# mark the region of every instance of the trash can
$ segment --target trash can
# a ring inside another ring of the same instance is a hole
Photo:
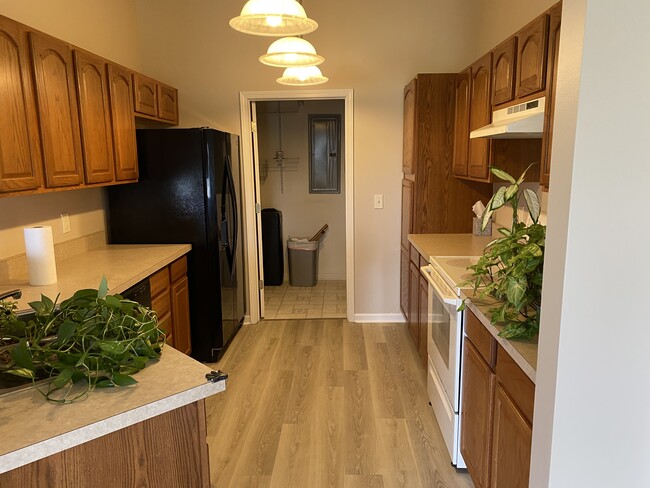
[[[318,260],[319,240],[311,241],[306,238],[289,238],[287,242],[288,250],[289,269],[290,285],[300,287],[312,287],[317,284],[318,270]]]

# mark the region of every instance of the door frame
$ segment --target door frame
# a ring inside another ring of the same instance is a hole
[[[345,106],[344,120],[345,124],[344,136],[345,146],[345,187],[346,251],[346,286],[347,320],[352,322],[354,317],[354,242],[353,153],[353,89],[331,89],[329,90],[267,91],[252,91],[240,92],[240,105],[241,137],[244,215],[246,236],[255,236],[255,238],[246,238],[246,272],[248,287],[249,323],[259,323],[260,314],[258,275],[259,267],[255,206],[255,189],[256,179],[260,176],[255,174],[253,160],[251,102],[294,100],[344,100]]]

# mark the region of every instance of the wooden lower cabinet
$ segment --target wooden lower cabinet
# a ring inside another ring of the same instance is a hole
[[[426,369],[428,362],[428,282],[422,275],[420,271],[419,276],[419,289],[418,312],[418,326],[419,330],[418,339],[418,351],[423,365]]]
[[[494,415],[492,445],[491,487],[523,487],[528,486],[532,438],[532,428],[512,399],[506,392],[501,385],[497,385],[494,405]]]
[[[475,486],[479,488],[524,488],[528,486],[532,437],[532,422],[534,399],[534,384],[481,324],[474,314],[467,310],[465,323],[472,326],[465,328],[462,380],[461,423],[461,451]]]
[[[203,399],[136,424],[79,445],[0,475],[0,487],[29,488],[39,486],[51,488],[84,487],[121,487],[134,486],[164,488],[169,487],[188,487],[205,488],[210,487],[205,404]]]
[[[166,335],[166,342],[179,351],[189,355],[191,351],[191,339],[189,293],[187,274],[187,258],[183,256],[157,272],[149,278],[152,298],[151,307],[158,315],[159,325]]]
[[[470,341],[465,338],[463,360],[463,391],[461,421],[461,453],[475,484],[476,488],[488,488],[491,463],[490,452],[491,448],[490,443],[485,440],[492,438],[493,402],[496,380],[496,376],[490,367]]]
[[[401,246],[400,265],[400,307],[404,317],[408,318],[409,308],[409,275],[409,252],[408,247]]]
[[[409,267],[409,302],[408,327],[417,349],[419,343],[419,308],[418,304],[420,271],[417,265],[411,261]]]

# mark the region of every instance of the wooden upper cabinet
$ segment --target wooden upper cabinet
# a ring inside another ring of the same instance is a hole
[[[492,65],[492,105],[497,105],[512,101],[514,98],[516,52],[517,40],[516,36],[514,36],[502,43],[493,50]]]
[[[134,112],[147,115],[154,117],[158,116],[158,99],[157,84],[155,80],[138,73],[133,73],[134,107]]]
[[[548,16],[544,14],[526,26],[517,33],[517,61],[516,94],[517,98],[521,98],[540,91],[545,88],[546,75],[546,60],[548,33]]]
[[[491,101],[491,53],[487,53],[471,66],[470,99],[470,113],[469,128],[470,132],[491,123],[492,110]],[[490,144],[489,139],[469,139],[468,176],[478,180],[489,180],[489,173],[488,169]]]
[[[0,15],[0,66],[2,66],[2,82],[0,86],[0,193],[34,189],[40,187],[42,162],[38,136],[36,112],[32,86],[27,37],[19,24]]]
[[[455,100],[455,123],[454,138],[453,161],[453,173],[457,176],[468,176],[469,131],[470,109],[470,92],[471,68],[467,68],[458,74],[456,79]]]
[[[113,139],[115,155],[115,174],[118,181],[134,180],[138,179],[138,169],[135,124],[133,109],[132,80],[132,72],[125,68],[109,63],[107,67],[111,110],[111,120],[113,128]]]
[[[549,35],[547,64],[546,99],[544,127],[544,137],[542,143],[541,169],[540,182],[543,187],[548,189],[550,180],[551,164],[551,151],[553,135],[553,123],[555,111],[555,103],[559,46],[560,37],[562,4],[558,3],[549,11]]]
[[[39,126],[47,187],[61,187],[81,184],[83,180],[82,155],[72,51],[66,43],[30,31],[29,35],[35,79],[36,96],[39,116]]]
[[[403,124],[403,173],[407,175],[411,175],[415,173],[416,145],[416,140],[417,136],[416,131],[417,126],[416,115],[416,103],[417,79],[413,79],[404,89],[403,110],[404,119]]]
[[[106,61],[102,58],[86,52],[75,50],[74,55],[77,92],[78,96],[82,146],[86,183],[92,184],[110,182],[114,180],[114,158],[106,66]]]
[[[161,83],[157,83],[157,90],[158,110],[157,114],[158,118],[177,124],[178,122],[178,94],[177,89]]]

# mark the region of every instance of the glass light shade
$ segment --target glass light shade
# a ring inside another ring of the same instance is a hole
[[[312,44],[305,40],[297,37],[286,37],[277,40],[270,45],[266,54],[260,57],[259,61],[267,65],[277,67],[310,66],[320,65],[324,60],[323,56],[318,55]]]
[[[239,16],[231,19],[229,23],[232,28],[243,33],[264,36],[294,36],[313,32],[318,26],[317,22],[308,18],[303,7],[295,0],[249,0],[244,6]]]
[[[327,77],[323,76],[320,70],[317,66],[309,66],[305,67],[290,67],[285,69],[282,77],[276,80],[279,84],[295,86],[321,84],[329,81]]]

